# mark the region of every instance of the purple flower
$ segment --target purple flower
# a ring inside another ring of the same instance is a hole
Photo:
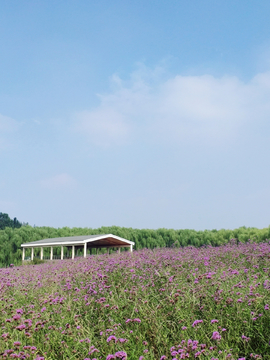
[[[221,336],[218,331],[214,331],[212,335],[212,339],[215,340],[220,340],[221,338]]]
[[[117,340],[121,343],[124,343],[128,341],[128,340],[124,338],[120,338]]]
[[[162,355],[160,359],[160,360],[164,360],[168,358],[164,355]]]
[[[189,347],[192,346],[193,343],[191,339],[189,339],[187,343],[188,348]]]
[[[212,321],[211,319],[211,324],[216,323],[218,323],[218,320],[214,319]]]
[[[16,329],[21,331],[27,327],[23,324],[22,324],[18,326],[17,325]]]
[[[122,351],[119,351],[115,353],[115,357],[118,358],[123,359],[121,360],[126,360],[127,359],[127,355],[126,352]]]
[[[203,323],[203,320],[195,320],[192,325],[192,327],[194,327],[200,323]]]
[[[113,340],[114,340],[116,344],[117,340],[118,339],[114,336],[112,335],[108,337],[106,341],[109,342]]]
[[[110,360],[115,359],[115,356],[111,354],[109,354],[106,358],[106,360]]]
[[[88,355],[91,355],[95,352],[99,352],[99,350],[98,350],[93,346],[90,347],[90,353],[89,351]]]
[[[251,339],[250,338],[245,336],[246,335],[242,335],[242,339],[247,342]]]

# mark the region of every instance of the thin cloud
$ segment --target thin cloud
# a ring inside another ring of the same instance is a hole
[[[100,146],[105,147],[118,143],[123,143],[129,131],[128,127],[127,122],[123,113],[112,107],[101,106],[97,109],[92,111],[84,111],[80,112],[75,115],[75,123],[74,127],[75,131],[82,133],[87,136],[90,141],[96,145]]]
[[[12,118],[8,117],[9,116],[5,116],[1,114],[0,115],[0,133],[12,132],[17,130],[18,128],[18,122]]]
[[[12,134],[17,131],[19,127],[19,123],[15,120],[14,119],[4,115],[0,114],[0,150],[4,150],[9,149],[13,147]]]
[[[63,189],[64,190],[74,188],[76,184],[76,182],[69,174],[63,173],[41,180],[40,183],[41,187],[46,189],[53,190],[59,190]]]

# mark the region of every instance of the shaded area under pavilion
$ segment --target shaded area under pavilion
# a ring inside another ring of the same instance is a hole
[[[77,236],[54,238],[45,239],[27,243],[21,245],[22,249],[22,261],[26,261],[25,253],[26,249],[31,249],[31,256],[29,259],[34,260],[34,252],[35,248],[40,248],[40,259],[43,260],[44,258],[44,248],[50,248],[50,255],[49,259],[52,260],[55,258],[53,253],[54,247],[61,247],[61,254],[60,259],[69,258],[74,259],[79,250],[83,250],[83,257],[87,257],[88,252],[92,249],[96,249],[96,254],[98,251],[98,249],[106,248],[108,253],[109,253],[110,248],[116,248],[120,254],[120,247],[129,248],[130,252],[132,252],[135,243],[126,239],[116,236],[112,234],[101,234],[97,235],[89,235]],[[64,256],[64,248],[68,248],[66,251],[68,255]]]

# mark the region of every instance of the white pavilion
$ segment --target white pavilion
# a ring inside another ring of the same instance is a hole
[[[135,243],[126,239],[116,236],[112,234],[100,234],[96,235],[89,235],[77,236],[54,238],[44,239],[32,242],[26,243],[21,245],[22,249],[22,261],[26,261],[25,254],[25,250],[29,248],[31,249],[31,260],[35,259],[34,258],[34,252],[35,248],[40,248],[40,259],[43,260],[44,256],[43,248],[50,248],[50,260],[53,260],[54,257],[53,252],[54,247],[61,247],[61,254],[60,259],[64,259],[64,247],[67,247],[69,252],[71,249],[71,259],[75,259],[75,254],[79,249],[83,249],[83,255],[86,259],[89,249],[96,249],[107,248],[108,254],[110,248],[116,248],[119,253],[121,247],[129,248],[130,252],[133,252],[133,247]]]

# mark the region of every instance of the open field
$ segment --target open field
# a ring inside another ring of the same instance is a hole
[[[254,244],[248,243],[239,245],[231,243],[220,247],[193,247],[134,251],[133,255],[125,251],[121,254],[92,256],[86,259],[80,258],[36,265],[28,265],[6,269],[0,269],[1,285],[0,294],[1,320],[0,350],[1,358],[38,359],[137,359],[228,359],[257,358],[270,359],[270,277],[270,245],[266,243]]]

